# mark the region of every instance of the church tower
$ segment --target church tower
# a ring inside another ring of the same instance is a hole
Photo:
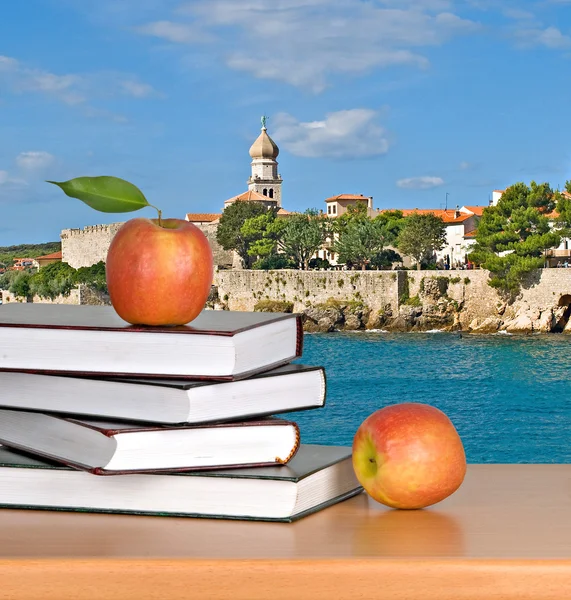
[[[248,189],[267,197],[276,202],[278,207],[282,207],[281,189],[282,179],[277,169],[278,164],[276,159],[279,153],[279,148],[267,133],[266,122],[266,117],[262,117],[262,126],[261,133],[252,145],[249,152],[252,159],[251,166],[251,175],[248,181]]]

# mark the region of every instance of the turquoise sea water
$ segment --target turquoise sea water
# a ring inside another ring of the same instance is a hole
[[[328,382],[327,404],[323,409],[287,414],[300,424],[302,443],[351,445],[357,427],[370,413],[386,405],[407,401],[425,402],[440,408],[448,415],[461,435],[469,463],[571,463],[571,337],[556,334],[537,336],[477,335],[450,333],[397,334],[357,332],[305,335],[303,359],[297,362],[325,365]]]

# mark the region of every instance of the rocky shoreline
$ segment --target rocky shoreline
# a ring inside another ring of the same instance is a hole
[[[490,334],[501,332],[516,334],[547,333],[554,332],[571,334],[571,306],[568,302],[561,305],[561,297],[554,294],[549,306],[538,306],[521,299],[510,303],[497,297],[494,305],[488,303],[486,309],[474,315],[464,292],[460,294],[454,287],[457,279],[427,275],[421,279],[416,287],[404,286],[397,306],[390,302],[373,307],[362,298],[342,299],[331,298],[316,302],[306,301],[303,306],[283,294],[281,299],[259,298],[248,310],[271,312],[298,312],[302,315],[305,332],[321,332],[375,330],[381,329],[390,332],[457,331]],[[218,286],[213,286],[207,307],[220,310],[242,310],[246,308],[229,305],[227,295],[220,298]]]

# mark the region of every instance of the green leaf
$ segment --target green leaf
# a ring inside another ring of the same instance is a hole
[[[122,179],[110,176],[99,176],[97,177],[78,177],[65,182],[47,181],[62,189],[67,196],[81,200],[91,207],[99,211],[109,213],[118,213],[131,212],[150,205],[141,191],[134,185]]]

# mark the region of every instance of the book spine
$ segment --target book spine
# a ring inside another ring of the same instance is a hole
[[[297,357],[301,358],[303,353],[303,345],[304,337],[302,317],[300,313],[296,318],[297,330],[296,353]]]

